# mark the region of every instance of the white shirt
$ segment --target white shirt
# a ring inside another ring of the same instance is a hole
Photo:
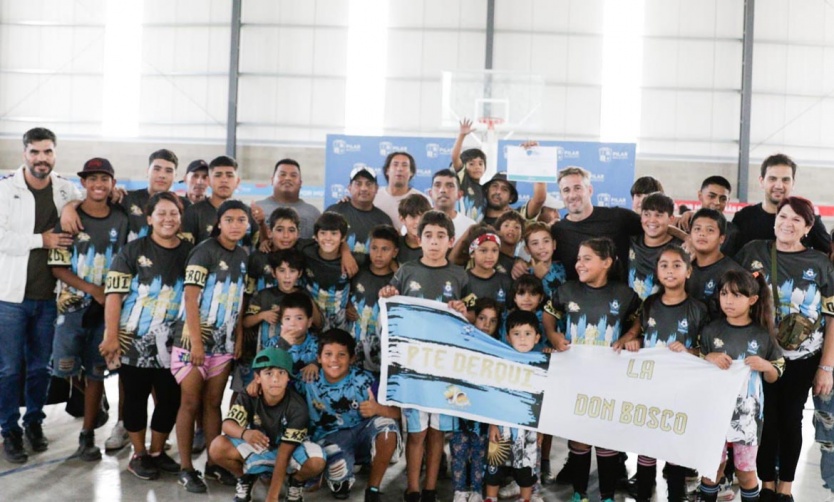
[[[391,195],[388,191],[388,186],[380,187],[374,199],[373,204],[387,214],[391,219],[395,228],[400,232],[403,226],[400,221],[398,207],[401,200],[412,194],[419,194],[429,200],[427,196],[417,189],[411,188],[406,194],[395,196]]]

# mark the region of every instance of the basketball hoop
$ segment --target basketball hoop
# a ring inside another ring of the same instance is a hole
[[[496,126],[500,126],[506,121],[500,117],[483,116],[476,120],[481,124],[487,125],[482,137],[482,141],[486,143],[496,143],[496,131],[495,133]]]

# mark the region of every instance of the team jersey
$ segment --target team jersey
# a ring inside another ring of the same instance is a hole
[[[762,202],[744,207],[734,214],[733,221],[739,231],[736,241],[737,250],[754,240],[775,240],[775,229],[776,213],[768,213],[763,209]],[[801,241],[804,246],[816,249],[826,254],[830,252],[831,239],[819,215],[816,215],[814,223],[807,236],[803,237]]]
[[[777,252],[777,280],[778,300],[774,299],[774,304],[778,304],[775,314],[775,322],[778,327],[780,320],[792,313],[800,313],[813,322],[821,315],[834,316],[834,268],[825,254],[809,248],[798,252]],[[749,271],[762,273],[771,289],[771,248],[773,241],[760,241],[751,242],[744,246],[737,256],[739,264]],[[821,323],[817,330],[810,336],[794,351],[784,350],[784,357],[791,360],[808,358],[822,349],[825,323]]]
[[[698,348],[699,335],[709,318],[706,306],[701,302],[691,297],[687,297],[684,301],[673,305],[663,303],[661,294],[655,294],[646,299],[643,305],[640,318],[644,339],[643,346],[647,348],[658,346],[665,347],[675,342],[681,342],[687,349]]]
[[[251,397],[245,392],[238,393],[235,402],[228,411],[225,420],[231,420],[246,429],[258,430],[268,437],[270,442],[270,449],[277,448],[281,442],[301,444],[308,436],[309,415],[304,398],[292,389],[288,387],[282,400],[275,405],[270,406],[260,397]]]
[[[246,251],[238,245],[232,250],[225,249],[216,238],[210,238],[197,245],[190,254],[185,274],[185,286],[196,286],[202,289],[198,303],[202,343],[206,354],[223,354],[234,353],[235,330],[243,297],[247,255]],[[181,307],[174,341],[176,347],[191,350],[191,342],[186,321],[185,303]]]
[[[468,276],[462,267],[450,263],[437,267],[432,267],[425,265],[420,261],[416,261],[403,264],[394,275],[390,284],[396,288],[400,295],[433,300],[446,303],[452,300],[460,300],[466,297],[470,292]]]
[[[122,352],[121,363],[142,368],[170,368],[170,353],[172,344],[173,326],[178,316],[183,297],[185,268],[193,245],[183,240],[176,248],[170,249],[160,246],[149,237],[143,237],[126,244],[112,262],[107,277],[105,294],[115,293],[124,295],[119,323],[119,341]]]
[[[367,267],[362,267],[358,273],[353,277],[351,285],[351,302],[358,315],[358,319],[353,326],[353,332],[356,342],[356,365],[372,372],[379,372],[381,362],[379,328],[379,314],[378,295],[380,290],[391,282],[394,273],[379,275],[375,274]]]
[[[504,273],[496,271],[487,279],[476,276],[471,269],[466,271],[469,283],[469,288],[470,292],[463,300],[468,308],[472,308],[479,298],[491,298],[496,301],[501,309],[504,309],[509,294],[512,287],[513,282],[510,276]]]
[[[147,216],[145,213],[145,209],[150,197],[149,190],[148,192],[148,188],[128,191],[122,199],[120,203],[121,208],[128,214],[129,224],[128,242],[132,241],[140,237],[143,237],[149,234],[149,227],[147,223]],[[187,198],[179,197],[184,209],[191,205]]]
[[[358,209],[349,202],[339,202],[327,208],[326,211],[332,211],[343,215],[348,224],[348,228],[346,236],[346,243],[360,265],[364,262],[370,250],[370,237],[372,229],[379,225],[389,225],[393,226],[391,219],[386,213],[377,207],[367,211]]]
[[[248,258],[245,293],[250,296],[263,289],[277,286],[277,282],[274,276],[273,270],[269,263],[269,254],[261,252],[260,250],[253,250]]]
[[[735,360],[741,361],[750,356],[758,356],[773,363],[781,377],[784,367],[784,361],[781,350],[765,329],[752,323],[746,326],[732,326],[724,318],[708,324],[701,333],[701,354],[705,356],[714,352],[726,354]],[[749,445],[757,445],[761,438],[764,404],[763,377],[759,371],[750,371],[746,384],[740,389],[727,438],[727,442],[739,442]]]
[[[686,283],[687,294],[692,297],[702,302],[707,306],[711,320],[721,317],[718,301],[718,285],[723,274],[728,271],[738,271],[745,270],[737,262],[728,256],[724,256],[718,261],[708,266],[702,267],[697,263],[697,259],[693,261],[691,274]]]
[[[333,383],[328,382],[322,369],[320,370],[318,378],[313,381],[304,383],[310,422],[314,426],[313,441],[317,442],[331,433],[344,429],[351,429],[365,420],[359,412],[359,404],[369,399],[368,389],[377,390],[378,386],[372,374],[355,366],[351,366],[346,376],[337,382]]]
[[[486,205],[486,201],[481,184],[470,177],[466,171],[465,167],[462,167],[457,173],[462,194],[457,203],[457,211],[472,219],[477,223],[482,221],[484,217],[484,209]]]
[[[98,286],[104,286],[106,277],[113,259],[126,243],[128,232],[128,217],[120,209],[110,208],[109,214],[102,218],[94,217],[85,213],[80,206],[77,211],[84,228],[85,229],[74,236],[72,246],[68,249],[49,249],[47,264],[52,267],[69,268],[73,274],[88,283]],[[93,300],[91,295],[59,281],[58,290],[57,310],[60,314],[86,309]],[[63,231],[59,222],[55,229],[56,234]]]
[[[506,274],[511,274],[512,270],[515,263],[515,257],[510,255],[504,254],[503,252],[499,252],[498,260],[495,269],[500,272]]]
[[[657,262],[664,248],[669,245],[680,245],[682,241],[674,238],[667,242],[658,246],[647,246],[642,236],[631,236],[628,258],[628,284],[638,295],[642,301],[649,296],[656,293],[660,290],[660,283],[656,276]]]
[[[312,363],[317,363],[318,342],[313,334],[308,331],[303,341],[297,344],[291,344],[286,339],[279,337],[271,339],[270,344],[266,347],[273,346],[285,350],[290,354],[293,360],[293,371],[300,380],[300,373],[303,368]],[[297,387],[301,388],[303,394],[303,385]],[[302,383],[298,379],[297,383]]]
[[[286,294],[276,286],[267,288],[259,291],[251,298],[248,304],[245,316],[256,315],[263,311],[273,310],[278,311],[281,301]],[[271,346],[275,346],[275,339],[280,337],[281,326],[280,321],[273,326],[266,322],[262,322],[255,328],[257,331],[257,344],[256,351],[260,351],[264,348]]]
[[[553,261],[546,275],[542,279],[543,286],[546,298],[551,298],[553,293],[558,287],[567,281],[566,271],[564,266],[561,262]],[[533,266],[528,269],[528,273],[535,275]]]
[[[423,255],[423,250],[419,245],[414,249],[407,244],[405,236],[400,236],[399,249],[397,256],[397,261],[402,264],[412,261],[419,260]]]
[[[569,281],[557,289],[553,296],[552,301],[545,306],[545,312],[565,322],[565,335],[567,340],[574,344],[610,346],[630,327],[639,314],[641,302],[637,294],[622,282],[609,282],[598,289],[577,281]]]
[[[182,236],[196,245],[210,238],[213,228],[217,221],[217,209],[211,204],[210,199],[205,199],[188,207],[185,211],[182,221]],[[245,235],[237,244],[248,251],[256,249],[259,239],[259,226],[255,221],[251,214],[250,210],[247,205],[246,211],[249,221],[249,226]]]
[[[341,257],[331,260],[320,257],[318,244],[313,240],[301,245],[301,251],[307,261],[303,281],[304,286],[321,310],[323,317],[322,332],[332,328],[338,328],[350,331],[350,324],[345,315],[350,293],[350,278],[341,270]]]

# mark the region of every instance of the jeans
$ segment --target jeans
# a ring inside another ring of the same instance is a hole
[[[815,440],[820,444],[821,452],[821,457],[820,464],[821,476],[825,487],[834,492],[834,394],[814,396],[815,414],[814,412]]]
[[[26,412],[22,419],[25,425],[42,422],[44,418],[43,408],[46,401],[50,379],[49,364],[51,357],[54,334],[54,328],[57,312],[55,300],[25,300],[20,303],[0,302],[0,384],[0,429],[4,437],[13,431],[22,431],[19,424],[20,414],[20,390],[25,381],[25,400]]]

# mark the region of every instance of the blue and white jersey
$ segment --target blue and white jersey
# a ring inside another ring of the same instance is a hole
[[[339,430],[352,428],[364,421],[359,411],[359,404],[369,398],[368,389],[377,390],[377,384],[374,377],[370,372],[351,366],[346,376],[336,383],[329,383],[321,369],[318,379],[311,382],[305,382],[306,399],[311,422],[314,428],[312,437],[314,441],[318,441],[330,434]]]

